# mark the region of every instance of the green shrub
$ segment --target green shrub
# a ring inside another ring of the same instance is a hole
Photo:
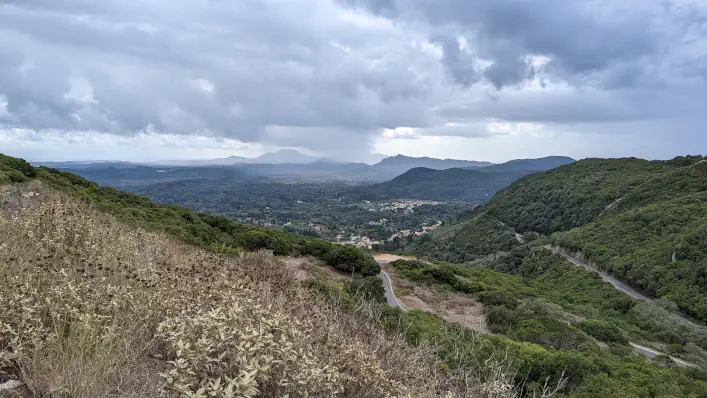
[[[457,277],[451,269],[444,267],[436,267],[432,268],[429,268],[425,270],[431,277],[439,283],[446,284],[450,286],[455,286],[457,281]]]
[[[382,303],[386,302],[385,293],[382,283],[382,280],[376,277],[355,277],[346,283],[346,288],[349,294],[357,296],[367,300],[371,300]]]
[[[479,281],[472,281],[461,279],[458,277],[454,285],[455,290],[457,290],[467,294],[474,294],[485,291],[489,290],[489,286]]]
[[[478,297],[481,302],[488,306],[504,306],[512,309],[518,307],[518,299],[512,293],[505,291],[495,290],[490,291],[485,291],[478,294]]]
[[[607,343],[614,343],[627,344],[628,340],[620,328],[614,324],[600,320],[593,319],[589,319],[584,321],[580,324],[581,328],[589,335]]]

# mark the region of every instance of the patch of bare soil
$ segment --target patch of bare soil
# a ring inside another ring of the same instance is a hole
[[[325,274],[332,278],[332,279],[341,281],[350,279],[351,275],[339,271],[329,266],[323,261],[314,257],[309,256],[307,257],[281,257],[280,259],[285,265],[289,269],[293,271],[295,279],[300,280],[305,280],[313,277],[319,274]]]
[[[412,295],[406,295],[402,297],[397,297],[400,302],[408,309],[413,309],[420,310],[426,312],[435,313],[435,311],[431,308],[423,301],[419,297]]]
[[[434,286],[419,284],[400,278],[393,268],[384,264],[382,268],[390,275],[397,298],[406,308],[419,310],[435,314],[450,322],[485,333],[490,333],[487,327],[484,306],[468,295],[452,292],[445,292]]]
[[[417,258],[413,256],[401,256],[392,254],[384,253],[378,253],[374,255],[374,259],[378,262],[380,263],[381,262],[385,263],[394,261],[399,260],[414,260]]]

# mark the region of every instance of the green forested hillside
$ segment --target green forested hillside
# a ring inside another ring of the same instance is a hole
[[[697,155],[665,161],[649,161],[638,159],[588,159],[522,178],[497,194],[486,204],[469,213],[460,224],[446,227],[435,238],[416,242],[408,249],[449,261],[467,261],[489,253],[489,247],[502,252],[515,244],[512,239],[514,230],[521,233],[535,232],[552,236],[553,243],[574,251],[581,251],[601,268],[606,270],[652,297],[665,298],[677,304],[681,310],[696,318],[707,320],[707,160]]]
[[[495,253],[508,251],[515,247],[520,245],[512,229],[485,213],[481,214],[473,218],[473,222],[468,221],[445,228],[432,235],[426,235],[409,246],[407,250],[419,256],[431,256],[440,260],[455,263],[462,263],[474,259],[479,256],[484,256]]]
[[[701,192],[632,209],[613,216],[604,216],[582,227],[554,234],[553,239],[556,244],[574,250],[580,250],[602,268],[652,297],[662,297],[676,303],[683,311],[696,318],[707,319],[707,192]]]
[[[514,160],[501,164],[478,168],[454,166],[458,168],[439,169],[422,167],[413,168],[389,181],[353,191],[360,195],[373,199],[416,199],[439,200],[458,200],[478,202],[485,202],[498,191],[523,176],[573,162],[573,158],[556,156],[537,159],[524,159]]]
[[[625,210],[691,193],[707,191],[707,181],[705,174],[707,163],[701,163],[702,157],[678,157],[669,161],[648,161],[634,158],[620,159],[586,159],[545,172],[524,177],[496,195],[484,209],[491,215],[513,227],[519,232],[533,231],[547,234],[580,226],[595,220],[601,215],[611,215]]]
[[[179,206],[155,204],[147,198],[100,186],[79,176],[54,169],[42,167],[33,167],[23,160],[0,154],[0,183],[39,180],[52,186],[69,192],[93,203],[100,209],[114,215],[122,221],[151,229],[164,231],[185,241],[227,253],[245,250],[271,249],[276,255],[287,255],[294,254],[313,255],[320,258],[341,271],[369,276],[379,274],[380,268],[372,257],[353,247],[335,245],[323,240],[307,238],[270,229],[241,224],[223,217],[194,212]]]
[[[455,168],[443,170],[437,170],[425,168],[414,168],[389,181],[368,187],[351,190],[359,196],[369,199],[410,199],[443,200],[460,200],[478,202],[485,201],[499,190],[505,187],[523,175],[528,174],[528,171],[514,171],[488,172],[475,169],[467,169]]]

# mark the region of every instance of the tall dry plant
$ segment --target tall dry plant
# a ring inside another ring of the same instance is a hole
[[[304,288],[277,259],[266,253],[245,254],[235,259],[176,242],[166,236],[126,226],[72,198],[36,185],[22,189],[15,187],[0,190],[0,382],[20,378],[28,395],[64,397],[140,397],[155,396],[208,397],[303,396],[386,397],[468,396],[479,397],[513,397],[507,367],[489,364],[484,384],[476,374],[446,370],[436,359],[434,345],[408,346],[402,336],[385,333],[377,322],[373,307],[359,311],[358,317],[344,311],[339,305]]]

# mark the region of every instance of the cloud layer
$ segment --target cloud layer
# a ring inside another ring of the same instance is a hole
[[[396,152],[411,144],[409,138],[442,137],[462,137],[482,146],[496,137],[530,136],[540,140],[566,133],[587,137],[613,136],[660,137],[693,144],[672,151],[707,150],[704,107],[707,90],[707,10],[696,1],[535,0],[245,0],[239,1],[197,0],[182,2],[163,0],[0,0],[0,139],[0,143],[18,142],[19,132],[31,131],[36,140],[84,140],[92,134],[138,140],[146,135],[202,137],[231,151],[226,142],[244,142],[243,148],[294,147],[325,155],[358,159],[373,150]],[[588,139],[600,156],[603,139]],[[654,157],[673,155],[656,148]],[[562,153],[562,147],[549,147],[549,152]],[[182,149],[189,150],[192,141],[185,139]]]

